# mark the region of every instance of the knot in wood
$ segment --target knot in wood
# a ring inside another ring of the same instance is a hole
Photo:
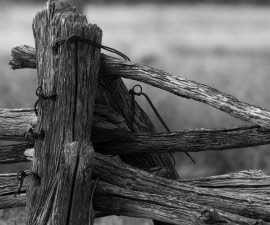
[[[34,128],[30,128],[24,135],[27,139],[28,137],[28,142],[30,138],[31,139],[35,139],[44,140],[45,136],[45,132],[42,128],[42,130],[38,132],[36,132],[32,129]]]
[[[202,212],[200,217],[202,221],[206,224],[226,224],[229,222],[227,221],[220,216],[218,212],[217,212],[213,209],[207,209]]]
[[[37,187],[41,186],[41,179],[39,175],[37,173],[31,172],[28,177],[29,182],[31,182],[32,186],[33,187]]]
[[[124,186],[125,186],[126,189],[131,189],[131,191],[134,187],[134,185],[132,181],[127,181]]]

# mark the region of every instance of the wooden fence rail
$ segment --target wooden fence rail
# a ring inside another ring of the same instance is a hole
[[[125,119],[110,108],[102,105],[95,105],[91,140],[95,144],[99,144],[99,149],[95,150],[105,154],[150,153],[175,152],[193,152],[211,150],[217,151],[222,150],[249,147],[270,144],[270,131],[255,125],[230,128],[208,129],[182,130],[173,132],[159,133],[132,133],[126,125]],[[17,141],[0,147],[0,163],[12,163],[28,161],[26,157],[23,152],[30,147],[33,147],[33,139],[28,140],[25,135],[31,127],[35,131],[36,129],[37,119],[33,109],[0,109],[0,140],[9,141]]]
[[[266,128],[270,128],[270,111],[266,109],[252,105],[248,103],[241,101],[230,95],[219,91],[209,86],[185,79],[179,76],[175,76],[160,70],[131,62],[118,59],[102,54],[101,55],[101,59],[100,76],[104,76],[109,78],[120,77],[131,79],[143,82],[172,93],[179,96],[205,103],[237,118],[246,121],[259,125]],[[13,69],[30,68],[35,68],[35,48],[23,45],[25,46],[15,47],[12,51],[13,59],[9,62]]]
[[[262,171],[254,170],[250,171],[244,171],[223,175],[212,176],[181,180],[177,180],[181,186],[182,182],[183,183],[203,188],[214,188],[231,192],[239,192],[243,194],[260,195],[262,196],[269,195],[270,191],[270,176],[263,175]],[[14,194],[18,189],[18,182],[16,174],[0,174],[0,187],[1,185],[0,194],[1,197],[6,197],[7,201],[1,201],[1,205],[0,208],[5,208],[25,206],[26,202],[25,195],[23,194],[19,195],[23,200],[20,199],[20,197],[14,198]],[[26,193],[26,183],[24,183],[22,187],[22,193]],[[107,182],[112,184],[113,178],[108,176]],[[29,154],[31,159],[33,155],[33,149],[30,149]],[[161,170],[154,173],[162,173]],[[128,177],[128,173],[123,177]],[[124,186],[128,189],[127,185]],[[115,163],[118,164],[117,160]],[[113,183],[115,186],[115,181]]]
[[[169,154],[176,151],[191,152],[210,150],[221,150],[270,144],[270,111],[241,101],[230,95],[219,91],[211,87],[181,78],[159,70],[131,62],[120,60],[100,53],[100,49],[86,43],[68,41],[54,49],[57,38],[66,38],[74,33],[97,43],[101,43],[101,30],[95,25],[88,24],[86,18],[66,3],[49,0],[44,9],[37,14],[33,23],[33,28],[36,48],[25,46],[15,47],[12,51],[12,59],[10,63],[13,69],[37,68],[38,82],[44,93],[48,95],[56,92],[57,96],[53,101],[44,101],[40,103],[37,117],[32,109],[0,109],[0,141],[6,141],[0,148],[0,163],[12,163],[32,161],[31,175],[27,178],[28,184],[23,186],[21,196],[13,197],[18,187],[18,182],[15,174],[0,174],[0,208],[24,206],[28,200],[29,211],[27,224],[93,224],[94,213],[92,206],[103,215],[123,215],[153,219],[155,225],[176,224],[270,224],[270,196],[270,177],[258,171],[247,171],[219,176],[199,178],[191,180],[180,180]],[[188,98],[205,103],[239,119],[253,123],[253,125],[229,128],[184,130],[164,133],[155,133],[155,129],[148,117],[136,102],[134,108],[128,91],[124,85],[121,77],[140,81],[173,93],[181,97]],[[45,138],[35,140],[26,136],[30,130],[37,133],[41,127],[45,130]],[[97,153],[119,155],[123,163]],[[35,182],[35,177],[39,177],[41,183]]]
[[[176,181],[165,179],[127,165],[109,158],[96,154],[93,166],[93,174],[100,179],[96,188],[94,200],[96,210],[105,210],[109,213],[137,217],[141,216],[152,219],[159,219],[165,222],[170,222],[180,224],[195,224],[205,224],[203,215],[207,212],[209,218],[211,214],[215,214],[217,219],[232,224],[255,224],[257,219],[263,219],[270,222],[269,214],[269,199],[268,194],[270,191],[270,177],[265,175],[259,171],[243,171],[238,173],[219,176],[206,177],[182,181]],[[25,205],[25,196],[23,195],[14,202],[14,193],[18,186],[15,174],[0,175],[0,183],[2,187],[0,194],[0,199],[7,199],[1,202],[1,207],[12,207]],[[149,209],[154,209],[155,212],[149,213]],[[171,215],[170,210],[174,210],[174,216]],[[26,190],[25,184],[21,192]]]

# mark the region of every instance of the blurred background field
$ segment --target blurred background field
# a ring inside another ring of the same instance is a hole
[[[239,99],[258,106],[269,108],[270,100],[268,78],[270,74],[270,6],[265,5],[261,6],[246,4],[231,5],[221,4],[158,4],[149,2],[144,4],[88,4],[83,8],[89,22],[98,24],[103,29],[103,44],[115,48],[129,56],[132,61],[143,64],[211,86],[221,91],[231,94]],[[8,65],[10,58],[10,51],[12,47],[25,44],[34,46],[31,25],[36,12],[42,8],[44,3],[36,4],[25,1],[0,1],[0,108],[32,108],[36,99],[35,92],[37,85],[36,71],[27,69],[12,71]],[[158,89],[143,84],[143,89],[149,96],[171,130],[226,127],[237,126],[245,123],[229,116],[224,113],[198,102],[177,97]],[[270,166],[267,161],[270,154],[267,145],[246,149],[237,149],[228,151],[191,153],[198,165],[193,165],[191,161],[181,153],[174,154],[178,172],[183,178],[222,174],[247,169],[260,169],[269,175]],[[23,224],[20,216],[24,211],[17,209],[0,211],[0,224]],[[149,224],[150,221],[113,218],[97,221],[97,224]],[[164,131],[162,125],[158,122],[149,106],[143,97],[137,99],[153,121],[158,131]],[[0,173],[15,172],[20,169],[29,167],[29,164],[0,165]],[[126,85],[130,88],[139,82],[125,80]]]

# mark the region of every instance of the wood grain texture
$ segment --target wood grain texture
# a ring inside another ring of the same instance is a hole
[[[42,87],[43,92],[46,96],[56,92],[56,99],[43,100],[39,105],[38,123],[37,127],[44,130],[45,134],[44,140],[36,140],[32,171],[41,178],[41,187],[34,187],[30,178],[27,191],[28,203],[28,215],[27,224],[69,224],[61,220],[62,216],[72,216],[71,211],[66,215],[53,214],[52,210],[58,202],[56,197],[60,197],[57,193],[58,188],[57,175],[60,171],[61,160],[64,149],[64,144],[76,141],[82,143],[90,145],[91,131],[95,98],[100,60],[100,49],[86,43],[70,42],[59,43],[57,47],[54,42],[59,38],[65,38],[75,34],[98,43],[101,43],[102,32],[98,26],[87,23],[86,18],[77,12],[77,10],[64,2],[52,2],[48,1],[43,10],[37,13],[33,22],[33,30],[35,41],[37,54],[37,59],[38,85]],[[71,202],[65,202],[66,206],[72,208],[69,204]],[[92,190],[86,189],[89,193]]]
[[[35,129],[36,123],[37,125],[37,118],[34,114],[34,110],[32,109],[0,109],[0,140],[9,141],[25,141],[25,133],[31,128]]]
[[[242,193],[261,195],[270,195],[270,176],[265,175],[261,170],[244,170],[246,171],[241,171],[237,173],[233,173],[215,176],[204,177],[192,179],[180,180],[180,182],[200,187],[211,188],[217,188],[221,190]]]
[[[209,129],[182,130],[173,132],[159,133],[141,133],[137,134],[128,133],[124,136],[120,137],[113,141],[101,143],[102,151],[103,154],[117,154],[126,153],[124,154],[132,153],[171,152],[194,152],[210,150],[215,151],[230,149],[250,147],[254,146],[270,144],[270,131],[263,129],[255,125],[253,126],[245,126],[229,128]]]
[[[11,195],[15,196],[14,195],[18,189],[19,185],[19,180],[17,178],[16,174],[12,173],[8,173],[10,174],[0,174],[0,196]],[[24,183],[22,188],[22,192],[25,192],[26,184]]]
[[[33,143],[29,144],[25,142],[23,143],[13,142],[13,143],[6,145],[6,144],[2,146],[1,144],[0,147],[0,164],[10,164],[24,162],[28,162],[29,160],[27,157],[24,153],[26,149],[33,146]]]
[[[22,46],[18,46],[13,48],[11,54],[12,59],[10,60],[9,64],[13,70],[18,69],[27,68],[36,69],[36,49],[30,46],[24,45]]]
[[[70,224],[74,225],[85,224],[90,224],[90,221],[94,215],[92,208],[92,201],[91,182],[93,159],[93,155],[94,151],[92,147],[85,145],[80,145],[76,142],[64,144],[65,146],[62,158],[58,180],[57,190],[55,196],[54,195],[55,201],[52,210],[53,215],[49,222],[53,223],[58,222],[61,217],[61,224]]]
[[[94,155],[94,149],[90,146],[82,144],[79,149],[78,165],[76,169],[76,175],[73,187],[74,187],[71,198],[72,198],[72,201],[69,218],[69,223],[73,225],[89,224],[94,225],[94,220],[95,212],[94,212],[92,203],[93,201],[93,191],[91,186],[92,184],[92,175]]]
[[[10,208],[19,207],[25,207],[26,205],[26,195],[27,194],[23,193],[19,195],[15,197],[14,198],[14,194],[4,195],[5,196],[0,196],[0,209]]]
[[[155,87],[165,90],[181,97],[188,98],[205,103],[211,106],[242,120],[256,124],[266,128],[270,128],[270,114],[269,110],[264,108],[255,106],[239,100],[231,95],[221,92],[216,89],[203,84],[198,83],[194,81],[188,80],[179,76],[175,76],[160,70],[131,62],[121,60],[102,54],[101,57],[101,66],[100,75],[112,78],[115,77],[122,77],[135,80],[146,83]],[[29,68],[33,68],[35,49],[28,46],[20,46],[14,48],[12,51],[12,59],[10,63],[13,69]]]
[[[10,208],[17,207],[25,207],[26,205],[26,193],[25,195],[26,189],[26,182],[24,182],[24,183],[21,190],[21,194],[14,197],[14,195],[17,191],[19,187],[20,182],[17,178],[16,174],[12,173],[8,174],[0,174],[0,209]]]

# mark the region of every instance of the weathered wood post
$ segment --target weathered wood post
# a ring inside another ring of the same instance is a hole
[[[38,131],[45,136],[35,140],[35,153],[27,192],[28,206],[28,215],[27,224],[92,224],[91,187],[91,181],[93,154],[93,150],[90,139],[94,105],[99,71],[100,57],[100,49],[88,43],[68,38],[72,34],[101,44],[102,30],[96,25],[88,24],[86,18],[75,9],[65,2],[54,2],[49,0],[42,11],[35,16],[33,23],[33,31],[36,45],[37,61],[39,103],[38,108]],[[54,98],[48,97],[55,93]]]

